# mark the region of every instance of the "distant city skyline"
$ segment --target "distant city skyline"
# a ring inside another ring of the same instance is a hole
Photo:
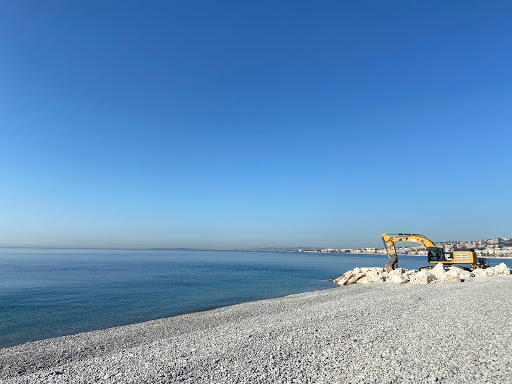
[[[3,3],[0,18],[0,246],[243,249],[267,247],[303,247],[352,248],[381,246],[381,233],[405,232],[422,233],[437,241],[509,237],[512,233],[511,143],[512,57],[510,47],[512,3],[503,1],[428,2],[376,1],[353,3],[330,1],[316,3],[289,1],[147,2],[41,2],[29,0]]]

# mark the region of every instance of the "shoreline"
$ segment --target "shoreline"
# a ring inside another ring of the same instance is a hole
[[[262,383],[287,382],[314,383],[319,382],[392,382],[455,381],[463,377],[467,382],[510,382],[512,378],[512,355],[509,341],[512,336],[512,308],[504,305],[512,288],[512,277],[497,277],[475,278],[460,284],[406,285],[352,285],[239,304],[157,320],[28,343],[0,350],[0,381],[7,383],[53,382],[158,383],[187,382],[191,383],[232,382]],[[448,359],[450,364],[438,364]]]

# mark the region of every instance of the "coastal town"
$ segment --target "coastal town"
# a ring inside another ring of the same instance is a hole
[[[470,241],[453,241],[437,242],[436,245],[443,248],[447,251],[474,249],[478,256],[497,257],[512,257],[512,238],[504,237],[506,238],[491,238],[482,240]],[[286,249],[287,252],[331,253],[374,254],[386,254],[386,248],[367,247],[369,248],[344,248],[336,249],[330,248],[320,249],[306,248]],[[397,253],[403,255],[427,255],[427,250],[422,246],[411,246],[409,247],[397,247]]]

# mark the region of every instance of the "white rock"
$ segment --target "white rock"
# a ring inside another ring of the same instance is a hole
[[[430,273],[436,277],[437,279],[442,280],[444,279],[445,271],[444,266],[442,263],[438,263],[434,268],[430,270]]]
[[[361,268],[361,272],[366,274],[370,269],[371,268]]]
[[[394,270],[393,270],[388,273],[388,276],[402,276],[404,273],[404,269],[402,268],[398,268]]]
[[[481,277],[488,276],[487,270],[485,269],[476,269],[472,271],[472,274],[476,277]]]
[[[461,270],[457,268],[451,268],[442,276],[442,280],[451,282],[460,281],[460,274],[462,270]]]
[[[444,281],[448,283],[450,283],[461,282],[461,281],[460,277],[454,274],[446,274]]]
[[[471,272],[470,272],[466,270],[462,270],[459,275],[459,278],[462,279],[467,279],[471,277]]]
[[[367,277],[371,279],[372,279],[378,276],[379,274],[380,273],[374,270],[371,270],[366,273],[366,277]]]
[[[402,284],[406,282],[406,281],[401,275],[395,274],[391,274],[390,272],[390,274],[386,280],[386,282],[397,284]]]
[[[357,274],[361,273],[361,269],[359,268],[355,268],[352,270],[353,274]]]
[[[380,283],[384,282],[384,280],[382,276],[380,275],[378,275],[374,277],[369,280],[373,283]]]
[[[339,285],[346,285],[346,284],[348,280],[347,278],[341,278],[340,280],[336,282]]]
[[[356,281],[357,284],[367,284],[371,282],[366,276],[365,276],[361,278]]]
[[[358,282],[356,281],[365,276],[363,275],[365,274],[359,273],[350,277],[347,282],[346,285],[348,285]]]
[[[425,276],[426,275],[431,274],[432,268],[424,268],[419,271],[418,271],[416,275],[417,275],[417,277]]]
[[[506,264],[502,262],[496,266],[495,267],[495,271],[496,275],[501,276],[510,275],[511,273],[510,269],[506,266]]]
[[[417,279],[416,274],[412,274],[410,275],[409,276],[409,283],[416,283],[417,281]]]
[[[493,267],[488,267],[490,268],[486,268],[487,274],[488,276],[492,276],[496,275],[495,270],[495,268]]]
[[[464,269],[454,266],[450,267],[447,273],[451,275],[460,276],[461,272],[465,271],[464,270]]]
[[[434,282],[436,279],[436,277],[430,273],[427,273],[417,277],[417,283],[422,284],[428,284]]]

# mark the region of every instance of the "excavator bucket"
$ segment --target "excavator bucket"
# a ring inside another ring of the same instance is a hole
[[[390,272],[396,268],[398,263],[397,262],[397,257],[393,257],[395,258],[390,258],[390,259],[386,265],[385,266],[385,270],[389,272]]]

